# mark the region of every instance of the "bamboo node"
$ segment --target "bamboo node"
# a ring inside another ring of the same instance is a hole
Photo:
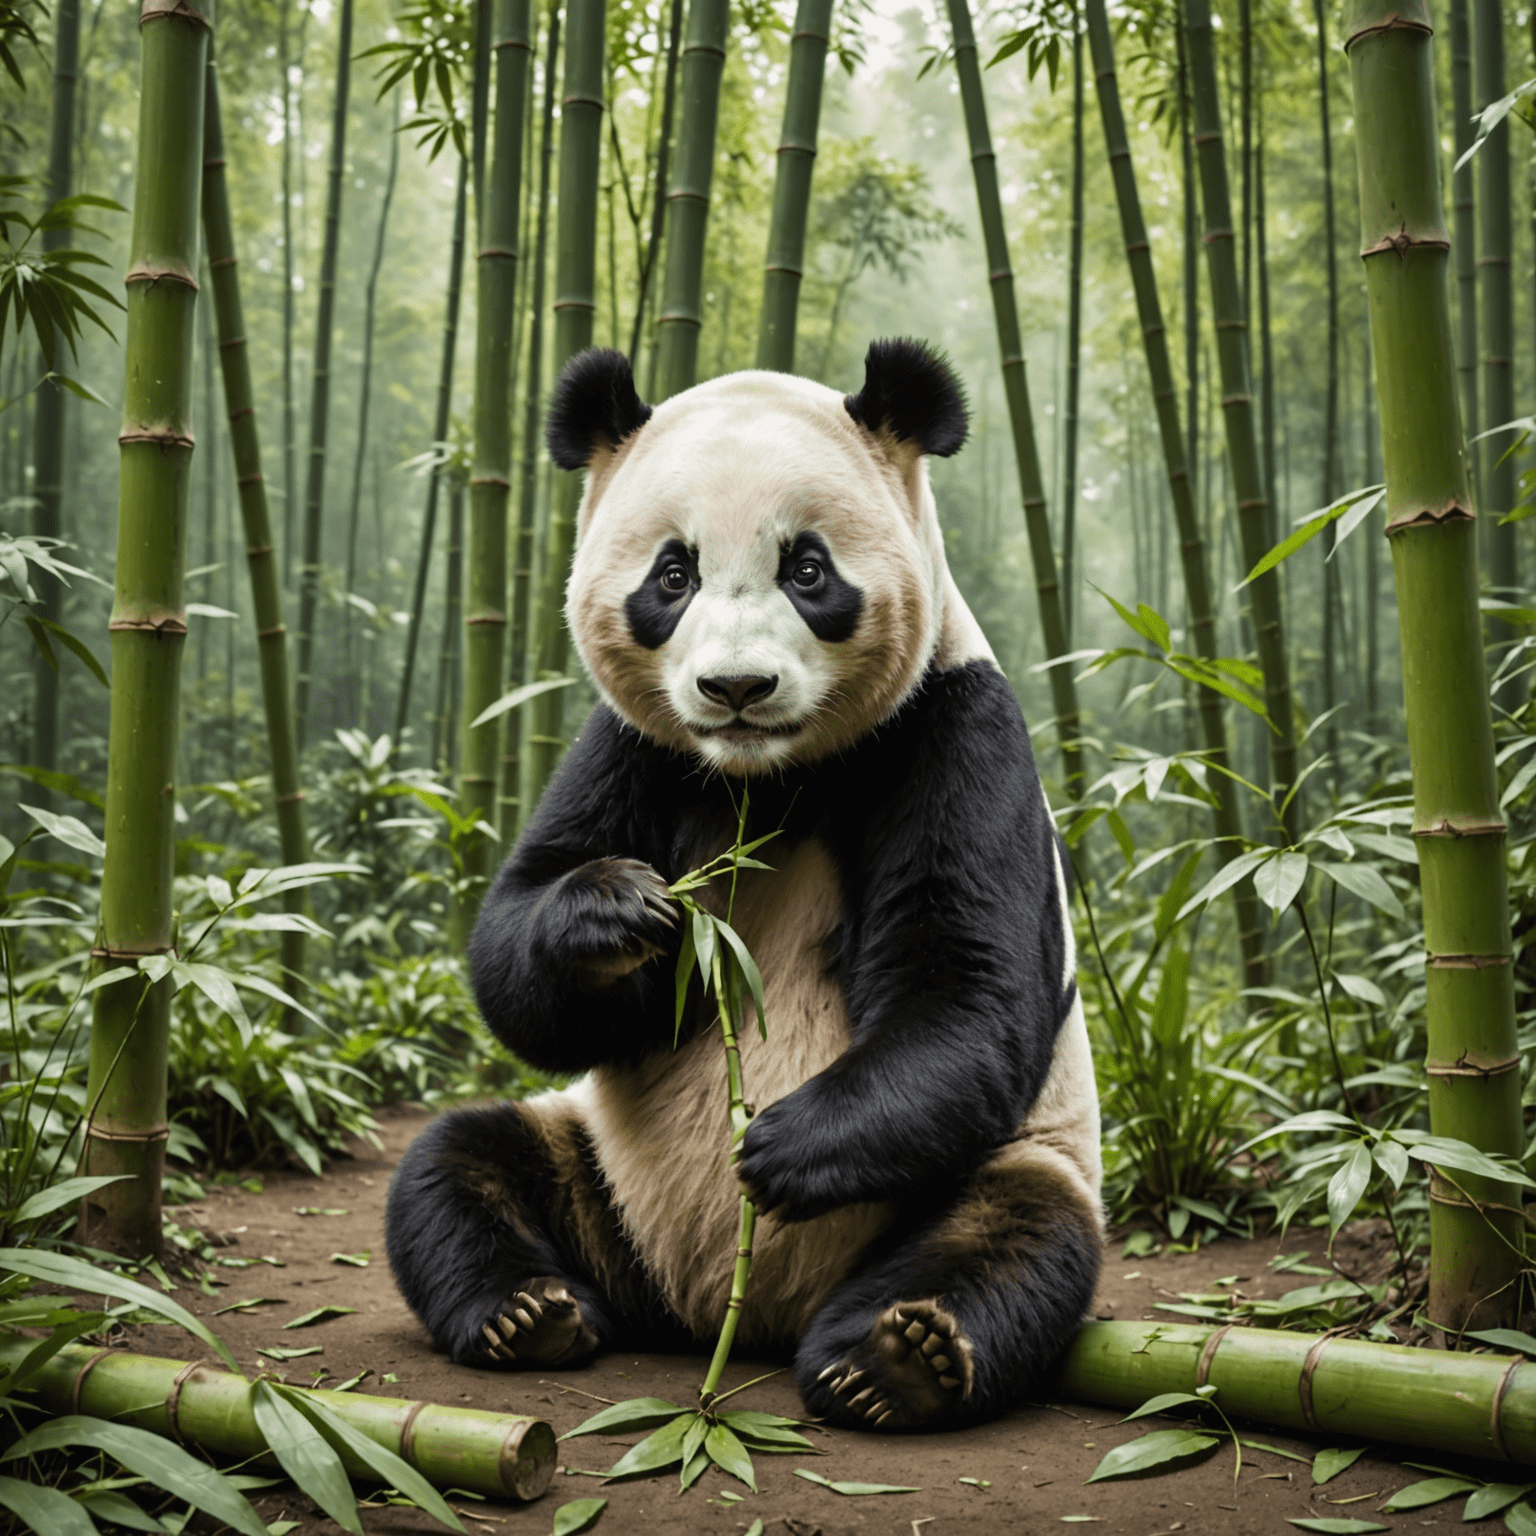
[[[781,154],[787,151],[799,152],[807,154],[813,158],[817,156],[817,147],[813,144],[806,144],[791,140],[785,140],[780,143],[775,153]]]
[[[168,1140],[168,1127],[163,1127],[143,1133],[109,1131],[92,1125],[87,1132],[87,1139],[93,1141],[105,1141],[149,1147]]]
[[[478,486],[489,486],[510,489],[511,483],[509,479],[498,476],[479,476],[471,479],[469,483],[471,488]]]
[[[1431,969],[1461,970],[1477,970],[1497,967],[1510,964],[1512,959],[1511,955],[1483,955],[1452,953],[1451,954],[1429,955],[1427,959]]]
[[[519,257],[519,253],[514,250],[496,247],[486,247],[478,250],[477,257],[481,259],[489,257],[510,259],[516,261]]]
[[[1426,1061],[1425,1068],[1426,1074],[1432,1076],[1458,1076],[1477,1077],[1485,1080],[1519,1068],[1524,1058],[1519,1054],[1504,1059],[1487,1061],[1479,1060],[1474,1052],[1464,1051],[1454,1063]]]
[[[130,269],[124,278],[125,286],[138,282],[145,282],[152,285],[163,279],[183,284],[195,293],[199,291],[199,285],[195,274],[182,265],[144,263]]]
[[[217,158],[204,158],[203,167],[205,172],[224,168],[227,164],[227,160],[222,157]],[[215,265],[217,262],[210,262],[210,265]],[[225,260],[229,260],[233,258],[222,258]]]
[[[1297,1389],[1299,1402],[1306,1425],[1315,1432],[1321,1428],[1316,1418],[1313,1403],[1313,1377],[1326,1347],[1337,1334],[1330,1330],[1319,1337],[1308,1350],[1298,1378]]]
[[[144,632],[153,634],[157,640],[165,636],[185,636],[188,631],[184,619],[174,615],[164,615],[156,619],[113,619],[108,626],[109,632]]]
[[[1417,526],[1422,527],[1475,520],[1475,513],[1454,496],[1441,507],[1424,507],[1412,512],[1399,512],[1387,522],[1386,531],[1389,536],[1406,529]]]
[[[237,266],[238,258],[233,255],[210,258],[209,265],[211,269],[227,266]],[[225,162],[219,161],[220,166]]]
[[[1414,828],[1411,835],[1415,838],[1428,837],[1452,837],[1502,835],[1507,831],[1506,825],[1502,820],[1487,822],[1453,822],[1448,816],[1421,828]]]
[[[792,32],[791,43],[801,38],[807,38],[829,46],[830,40],[828,36],[808,30],[796,30]]]
[[[1203,1347],[1197,1364],[1195,1376],[1195,1387],[1197,1391],[1207,1385],[1210,1369],[1217,1351],[1227,1335],[1237,1324],[1229,1323],[1217,1328],[1208,1338]]]
[[[681,323],[691,325],[697,328],[701,328],[702,322],[698,317],[673,311],[665,311],[658,318],[658,323]]]
[[[140,15],[140,25],[153,21],[178,19],[203,28],[209,28],[208,18],[198,10],[191,0],[143,0]]]
[[[600,97],[587,96],[580,93],[568,95],[562,98],[562,109],[577,105],[596,107],[600,114],[605,110],[605,101]]]
[[[1252,405],[1252,394],[1244,394],[1223,395],[1221,402],[1223,409],[1232,406]]]
[[[1410,250],[1416,248],[1449,251],[1450,241],[1442,236],[1422,235],[1409,235],[1405,221],[1397,233],[1384,236],[1361,251],[1361,258],[1366,259],[1372,256],[1394,252],[1401,262]]]
[[[279,624],[264,630],[258,631],[257,636],[258,641],[285,634],[287,628],[283,623]],[[270,548],[258,553],[271,553]]]
[[[765,273],[781,273],[798,278],[804,277],[802,268],[785,265],[768,264],[764,266]]]
[[[1150,243],[1145,240],[1126,244],[1125,249],[1128,255],[1133,254],[1150,251]]]
[[[126,431],[120,434],[118,440],[120,447],[133,443],[146,443],[156,445],[163,451],[172,448],[194,449],[195,445],[194,438],[189,434],[178,433],[173,431],[156,431],[147,429]]]
[[[303,789],[276,797],[274,801],[274,806],[304,801],[307,797]]]
[[[164,946],[143,950],[117,949],[105,946],[92,947],[90,954],[91,958],[112,961],[135,961],[153,955],[166,954],[172,952],[172,946]]]
[[[465,621],[466,627],[483,626],[505,626],[508,621],[504,614],[488,614],[471,616]]]
[[[81,1407],[81,1393],[87,1377],[101,1359],[115,1352],[109,1348],[103,1348],[91,1356],[81,1367],[74,1379],[71,1389],[71,1402],[72,1412],[79,1414]]]
[[[427,1405],[424,1401],[418,1400],[411,1403],[400,1431],[400,1456],[414,1467],[414,1434],[417,1417]]]
[[[185,1447],[187,1443],[180,1430],[178,1422],[178,1412],[181,1393],[184,1383],[201,1368],[198,1362],[190,1362],[182,1367],[173,1380],[167,1396],[166,1405],[167,1420],[171,1435]]]
[[[231,424],[243,416],[256,414],[256,409],[254,405],[247,405],[229,413],[228,418]],[[246,476],[236,483],[240,485],[264,480],[264,476],[258,473],[252,476]],[[229,345],[245,346],[245,342],[243,338],[237,341],[229,343]]]
[[[1402,30],[1428,37],[1433,37],[1433,28],[1428,24],[1394,14],[1384,22],[1359,29],[1348,38],[1343,45],[1346,54],[1355,43],[1368,38],[1394,30]]]
[[[1500,1456],[1507,1460],[1513,1460],[1504,1437],[1501,1418],[1504,1399],[1516,1373],[1526,1362],[1522,1356],[1516,1355],[1501,1378],[1493,1399],[1490,1421],[1490,1437]]]

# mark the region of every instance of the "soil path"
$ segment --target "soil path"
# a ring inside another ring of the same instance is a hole
[[[954,1533],[1046,1532],[1077,1524],[1131,1535],[1289,1533],[1288,1518],[1365,1519],[1405,1532],[1461,1525],[1461,1500],[1394,1517],[1374,1513],[1393,1491],[1423,1476],[1402,1463],[1414,1453],[1371,1452],[1330,1483],[1314,1489],[1308,1463],[1248,1450],[1236,1485],[1230,1449],[1191,1469],[1143,1480],[1084,1485],[1108,1449],[1169,1421],[1118,1425],[1115,1412],[1068,1404],[1017,1409],[998,1422],[962,1434],[888,1437],[812,1428],[819,1455],[758,1456],[756,1495],[713,1469],[681,1498],[675,1474],[609,1488],[573,1469],[604,1470],[639,1436],[582,1438],[560,1444],[560,1472],[545,1497],[529,1506],[473,1505],[468,1529],[489,1535],[550,1532],[556,1508],[570,1499],[608,1497],[596,1536],[738,1536],[761,1516],[767,1536],[950,1536]],[[215,1272],[225,1287],[212,1299],[182,1284],[176,1298],[213,1322],[246,1367],[280,1371],[299,1386],[323,1369],[327,1386],[372,1371],[361,1391],[542,1416],[563,1434],[608,1400],[657,1395],[686,1406],[694,1400],[704,1361],[691,1357],[617,1354],[564,1374],[489,1372],[456,1367],[436,1352],[394,1289],[384,1252],[382,1222],[388,1179],[403,1149],[430,1117],[420,1108],[396,1108],[379,1116],[382,1151],[364,1146],[321,1179],[286,1173],[265,1175],[263,1193],[221,1188],[175,1217],[236,1239],[228,1255],[280,1261]],[[1274,1296],[1315,1279],[1273,1272],[1268,1263],[1280,1253],[1322,1247],[1314,1236],[1293,1233],[1288,1240],[1222,1241],[1195,1253],[1123,1260],[1113,1243],[1095,1313],[1125,1319],[1156,1317],[1154,1305],[1237,1276],[1246,1295]],[[339,1536],[339,1529],[291,1490],[260,1502],[265,1519],[298,1519],[297,1536]],[[797,1466],[840,1480],[917,1485],[917,1494],[844,1497],[795,1477]],[[382,1507],[363,1512],[368,1536],[443,1530],[416,1510]],[[737,1405],[788,1415],[803,1411],[787,1374],[752,1389]],[[159,1327],[130,1329],[129,1348],[186,1357],[187,1337]],[[355,1308],[355,1313],[303,1330],[284,1330],[282,1323],[327,1303]],[[1252,1437],[1308,1458],[1321,1444],[1256,1428]],[[319,1347],[322,1353],[278,1364],[257,1354],[260,1346]],[[732,1362],[725,1385],[737,1385],[774,1367],[742,1358]],[[271,1304],[212,1318],[214,1309],[259,1296]],[[1467,1464],[1471,1475],[1511,1481],[1519,1471]],[[367,1252],[368,1267],[350,1267],[331,1256]],[[1469,1529],[1503,1529],[1498,1519]]]

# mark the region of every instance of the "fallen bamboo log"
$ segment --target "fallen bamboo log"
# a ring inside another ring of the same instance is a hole
[[[82,1413],[145,1429],[220,1456],[244,1460],[265,1453],[266,1443],[252,1412],[249,1382],[237,1375],[200,1364],[76,1345],[62,1348],[28,1383],[41,1405],[59,1414]],[[551,1425],[538,1418],[346,1392],[315,1390],[310,1395],[352,1427],[397,1454],[440,1489],[459,1488],[490,1497],[529,1501],[546,1491],[555,1470],[556,1448]],[[14,1371],[38,1340],[16,1336],[0,1340],[0,1366]],[[376,1482],[377,1476],[348,1449],[338,1451],[349,1474]]]
[[[1349,1436],[1496,1460],[1536,1465],[1536,1365],[1519,1356],[1470,1354],[1383,1344],[1325,1334],[1305,1334],[1247,1327],[1093,1321],[1082,1327],[1063,1364],[1056,1390],[1067,1400],[1130,1409],[1162,1393],[1216,1387],[1216,1400],[1227,1415],[1293,1431]]]

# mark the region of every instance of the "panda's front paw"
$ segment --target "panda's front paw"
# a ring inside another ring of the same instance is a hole
[[[793,1095],[757,1115],[746,1132],[737,1169],[738,1178],[760,1212],[771,1213],[781,1221],[806,1221],[850,1202],[840,1187],[835,1166],[816,1151],[819,1139]]]
[[[664,951],[675,935],[679,917],[663,877],[649,864],[632,859],[604,858],[577,867],[559,880],[543,901],[540,916],[544,946],[554,959],[571,967],[583,983],[594,986],[606,986]]]

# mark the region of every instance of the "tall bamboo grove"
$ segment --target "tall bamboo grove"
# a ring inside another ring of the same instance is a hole
[[[1069,647],[1029,396],[1013,278],[976,44],[967,0],[947,0],[985,246],[1002,369],[1046,653],[1050,659],[1066,655]],[[1049,672],[1067,789],[1076,798],[1083,789],[1083,762],[1079,741],[1079,715],[1070,665],[1057,664]]]
[[[714,160],[720,88],[729,27],[730,0],[691,0],[682,58],[682,108],[673,179],[667,195],[664,248],[664,277],[657,328],[658,400],[664,400],[692,386],[696,380],[698,343],[702,322],[702,296],[705,243]]]
[[[556,287],[552,365],[556,375],[572,357],[592,344],[596,275],[598,192],[604,95],[604,55],[606,0],[570,0],[566,13],[566,53],[560,137],[556,250]],[[574,546],[575,520],[582,490],[581,473],[555,470],[536,620],[533,681],[564,676],[569,658],[569,637],[564,620],[564,591]],[[525,822],[550,778],[565,745],[562,734],[564,689],[557,688],[537,697],[520,712],[527,717],[527,778],[520,806],[520,822]]]
[[[227,183],[216,65],[210,53],[206,79],[202,213],[221,366],[251,588],[275,808],[284,864],[296,864],[308,861],[307,831],[289,683],[287,643],[254,398]],[[296,930],[281,934],[281,962],[290,977],[303,976],[306,933]],[[284,905],[291,914],[303,911],[304,891],[297,889],[285,893]]]
[[[1178,531],[1191,638],[1198,657],[1213,662],[1219,654],[1205,547],[1186,460],[1177,396],[1155,271],[1119,94],[1112,35],[1104,0],[1086,0],[1086,21],[1100,111],[1159,428],[1170,495]],[[1256,897],[1251,882],[1244,880],[1234,891],[1247,985],[1262,985],[1267,979],[1267,963]],[[1235,784],[1220,771],[1211,779],[1218,798],[1213,811],[1217,856],[1224,864],[1238,853],[1242,829]],[[1208,760],[1220,768],[1229,762],[1226,721],[1221,698],[1212,688],[1198,688],[1199,717]]]
[[[756,359],[757,368],[794,373],[798,301],[802,279],[807,225],[832,12],[832,0],[799,0],[794,24],[780,144],[778,148]]]
[[[471,478],[464,663],[460,803],[462,812],[495,827],[500,721],[475,726],[475,719],[500,696],[507,623],[507,521],[512,469],[513,316],[517,297],[524,132],[532,51],[530,0],[497,0],[495,15],[495,98],[494,137],[477,252],[477,317],[474,418],[475,460]],[[455,908],[455,941],[466,938],[496,849],[489,835],[474,834],[465,848],[465,876],[482,884],[463,890]]]
[[[1215,329],[1223,415],[1245,567],[1252,570],[1271,546],[1267,496],[1259,452],[1251,391],[1243,299],[1240,287],[1222,128],[1209,0],[1184,0],[1206,253]],[[1297,780],[1297,741],[1278,575],[1272,568],[1249,584],[1255,642],[1264,676],[1264,693],[1270,720],[1271,786],[1278,805]],[[1300,823],[1300,795],[1295,795],[1284,818],[1290,836]]]
[[[211,23],[196,0],[144,0],[140,15],[142,62],[135,187],[126,302],[125,393],[121,445],[115,590],[110,625],[112,670],[101,919],[94,957],[107,971],[167,961],[174,943],[172,897],[180,670],[186,632],[183,588],[191,487],[194,318],[197,306],[205,80]],[[82,1163],[84,1173],[128,1177],[85,1198],[81,1211],[81,1241],[133,1257],[159,1251],[162,1177],[167,1133],[167,1070],[171,982],[134,973],[95,992],[88,1076],[88,1119]]]
[[[1523,1144],[1503,821],[1500,814],[1479,612],[1478,552],[1457,401],[1457,370],[1447,291],[1449,252],[1442,212],[1428,0],[1352,0],[1347,17],[1347,46],[1354,89],[1364,259],[1382,434],[1387,514],[1399,609],[1404,692],[1425,925],[1430,1129],[1489,1151],[1519,1158]],[[1517,1187],[1465,1175],[1431,1178],[1431,1319],[1449,1331],[1510,1324],[1519,1314],[1522,1221]]]

